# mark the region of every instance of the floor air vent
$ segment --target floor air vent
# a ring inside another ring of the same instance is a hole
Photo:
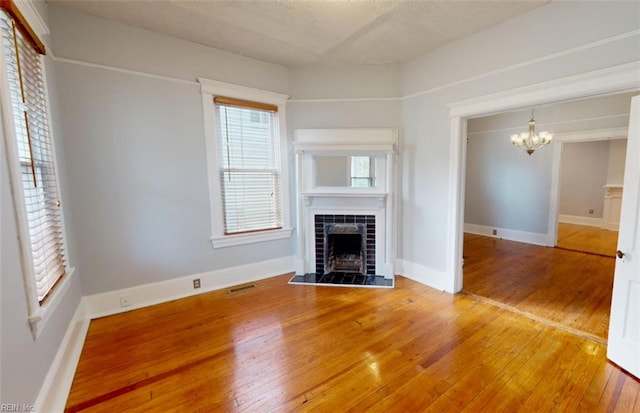
[[[230,289],[229,290],[230,295],[231,294],[243,291],[250,289],[256,288],[256,285],[254,284],[248,284],[250,285],[246,285],[234,287]]]

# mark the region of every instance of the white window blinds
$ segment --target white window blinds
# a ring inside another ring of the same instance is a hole
[[[41,305],[54,286],[65,274],[66,268],[63,244],[61,211],[47,109],[43,65],[39,53],[43,50],[36,50],[32,39],[25,36],[19,25],[7,12],[0,12],[2,44],[11,100],[17,145],[24,202],[31,248],[23,253],[30,254],[33,264],[33,273],[38,301]]]
[[[220,97],[214,97],[218,128],[218,139],[220,174],[224,215],[224,234],[231,234],[282,228],[281,182],[279,137],[277,119],[277,107],[269,105]]]

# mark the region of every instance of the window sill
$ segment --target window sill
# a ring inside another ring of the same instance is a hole
[[[260,232],[221,236],[212,236],[210,240],[214,249],[248,244],[274,240],[290,238],[293,230],[289,228]]]
[[[36,340],[39,336],[54,312],[61,302],[71,284],[71,281],[75,272],[75,267],[70,267],[67,276],[62,280],[59,286],[57,286],[50,299],[46,302],[44,306],[37,308],[35,312],[31,315],[28,318],[34,340]]]

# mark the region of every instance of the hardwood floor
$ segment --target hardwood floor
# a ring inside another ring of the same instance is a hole
[[[612,290],[615,258],[503,240],[465,233],[464,254],[464,290],[476,295],[514,307],[518,310],[578,331],[603,340],[607,338]]]
[[[606,230],[594,227],[562,223],[558,223],[558,239],[557,246],[561,248],[578,251],[587,252],[608,256],[615,257],[617,246],[618,232]]]
[[[640,382],[606,361],[606,346],[463,295],[450,295],[397,276],[395,289],[372,289],[287,285],[288,275],[257,282],[258,287],[233,294],[222,290],[92,321],[68,400],[67,411],[113,412],[118,411],[160,412],[179,411],[224,412],[315,411],[322,412],[365,411],[418,412],[530,412],[565,411],[640,412]]]

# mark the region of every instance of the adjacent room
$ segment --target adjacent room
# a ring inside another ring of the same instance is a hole
[[[0,410],[51,412],[118,411],[638,411],[640,407],[640,266],[640,146],[640,3],[623,1],[213,1],[9,0],[0,2],[1,61],[0,228]]]
[[[465,291],[476,296],[513,306],[519,310],[606,343],[611,301],[623,186],[630,101],[634,93],[586,99],[536,108],[534,112],[537,131],[553,133],[554,147],[543,147],[531,154],[509,144],[508,137],[526,128],[526,122],[532,118],[531,111],[517,111],[468,120],[468,133],[465,208]],[[542,265],[553,261],[559,265]]]

